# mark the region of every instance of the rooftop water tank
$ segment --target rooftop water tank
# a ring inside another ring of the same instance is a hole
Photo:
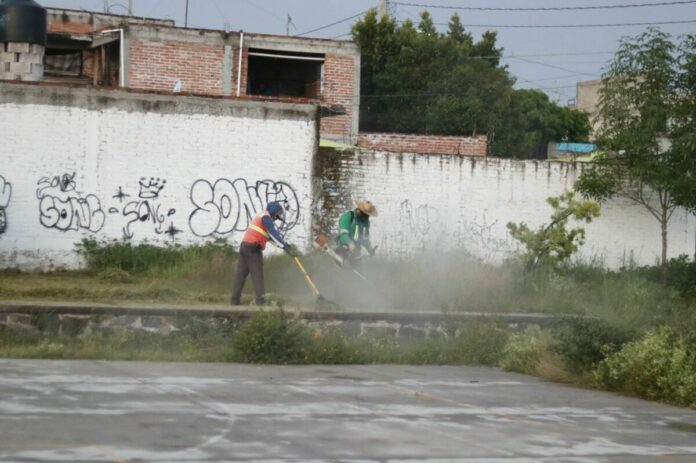
[[[0,0],[0,43],[7,42],[36,44],[45,46],[47,38],[47,18],[46,9],[33,0]]]

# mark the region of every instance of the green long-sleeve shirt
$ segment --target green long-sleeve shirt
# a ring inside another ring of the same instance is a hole
[[[369,216],[364,214],[359,214],[357,209],[345,212],[341,217],[339,221],[339,236],[338,240],[341,245],[348,245],[352,240],[359,248],[364,246],[367,251],[371,250],[370,238],[370,225]]]

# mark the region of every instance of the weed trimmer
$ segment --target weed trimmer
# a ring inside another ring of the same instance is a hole
[[[340,268],[347,268],[346,264],[346,260],[335,251],[329,246],[327,237],[323,234],[319,234],[314,241],[314,245],[328,254]],[[350,270],[357,276],[364,281],[367,281],[366,277],[364,276],[354,268],[350,267]]]
[[[325,299],[305,269],[298,257],[293,257],[294,261],[303,274],[305,279],[312,290],[316,296],[318,301],[325,301]]]

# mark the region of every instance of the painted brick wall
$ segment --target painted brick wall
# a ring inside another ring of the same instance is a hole
[[[134,38],[129,41],[129,56],[128,79],[129,87],[136,89],[166,91],[171,92],[178,80],[182,82],[182,92],[201,94],[218,95],[223,95],[222,69],[224,52],[224,48],[218,44],[206,44],[168,41],[164,42]]]
[[[427,249],[463,248],[484,259],[496,262],[509,257],[517,248],[506,229],[506,223],[524,221],[535,227],[547,222],[551,211],[544,199],[571,189],[582,167],[571,164],[468,157],[449,155],[400,155],[378,151],[338,152],[322,148],[314,165],[317,178],[315,212],[316,219],[324,229],[333,228],[339,215],[362,196],[371,200],[378,206],[379,216],[373,220],[372,237],[383,255],[400,256]],[[640,264],[654,264],[660,253],[660,231],[658,222],[644,209],[620,199],[603,206],[601,218],[586,226],[587,240],[581,254],[585,259],[598,258],[611,267],[617,267],[632,260]],[[685,211],[679,210],[673,214],[669,234],[669,256],[693,255],[696,249],[696,219]]]
[[[328,107],[335,105],[345,108],[345,114],[333,116],[326,112],[322,113],[321,126],[321,133],[332,138],[337,138],[349,143],[353,135],[352,118],[354,110],[355,96],[354,87],[355,59],[351,56],[341,56],[328,53],[325,57],[324,70],[324,82],[322,104]]]
[[[487,136],[483,135],[475,137],[465,137],[387,133],[377,133],[361,132],[358,136],[358,144],[361,148],[400,153],[445,154],[451,154],[473,156],[487,156]]]
[[[114,91],[0,83],[0,126],[5,128],[0,149],[0,267],[47,268],[79,265],[73,246],[83,238],[118,239],[129,236],[137,242],[197,244],[221,236],[238,243],[247,224],[247,208],[253,215],[270,200],[283,199],[290,206],[288,239],[301,245],[308,244],[310,222],[311,166],[317,133],[316,109],[307,105],[146,95]]]

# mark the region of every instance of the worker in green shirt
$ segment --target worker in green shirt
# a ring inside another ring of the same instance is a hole
[[[363,247],[370,255],[374,255],[375,249],[370,242],[370,217],[377,217],[377,210],[373,203],[367,200],[357,200],[355,209],[344,213],[339,220],[338,253],[342,257],[354,263],[359,256]]]

